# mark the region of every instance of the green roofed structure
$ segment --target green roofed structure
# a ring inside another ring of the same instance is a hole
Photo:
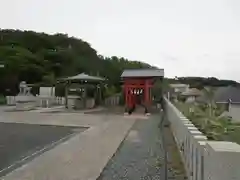
[[[60,82],[64,82],[65,84],[65,99],[66,97],[65,107],[69,109],[86,109],[93,108],[97,105],[101,103],[102,96],[101,89],[102,86],[106,79],[101,77],[95,76],[91,76],[87,74],[83,73],[77,75],[69,77],[59,79]]]

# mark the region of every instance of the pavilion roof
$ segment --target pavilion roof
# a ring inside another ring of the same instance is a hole
[[[103,81],[106,79],[101,77],[95,76],[91,76],[87,74],[83,73],[82,73],[74,76],[73,76],[62,79],[65,80],[79,80],[94,81]]]

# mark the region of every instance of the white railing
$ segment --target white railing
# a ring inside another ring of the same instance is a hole
[[[105,105],[108,106],[115,106],[119,105],[120,101],[120,96],[118,95],[114,96],[112,96],[105,99]]]
[[[16,101],[15,96],[6,96],[6,101],[7,105],[16,105]]]
[[[181,156],[184,163],[187,175],[190,180],[235,180],[240,179],[240,173],[239,169],[240,165],[240,145],[236,143],[232,142],[220,141],[209,141],[206,136],[201,133],[191,122],[191,121],[184,116],[169,100],[165,98],[165,112],[167,117],[171,124],[172,131]]]

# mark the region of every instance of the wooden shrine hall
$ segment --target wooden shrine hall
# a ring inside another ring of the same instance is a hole
[[[153,86],[156,79],[157,79],[163,80],[164,74],[164,70],[162,69],[131,69],[127,70],[124,70],[121,76],[121,77],[123,81],[123,86],[125,101],[125,112],[127,112],[130,114],[133,112],[137,105],[143,106],[145,109],[145,114],[149,113],[149,108],[151,107],[152,103],[152,99],[151,90]]]

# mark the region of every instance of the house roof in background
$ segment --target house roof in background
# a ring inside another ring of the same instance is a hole
[[[128,70],[124,70],[121,76],[122,78],[133,77],[164,77],[164,69],[126,69]]]
[[[192,88],[188,90],[187,91],[182,93],[181,95],[186,96],[201,96],[202,94],[203,93],[199,90],[195,88]]]
[[[229,86],[227,87],[221,87],[217,89],[214,95],[214,101],[217,102],[223,102],[221,103],[229,102],[230,99],[232,103],[240,103],[240,89],[239,87],[235,87]]]
[[[187,84],[170,84],[170,87],[175,88],[182,88],[189,87],[189,85]]]

